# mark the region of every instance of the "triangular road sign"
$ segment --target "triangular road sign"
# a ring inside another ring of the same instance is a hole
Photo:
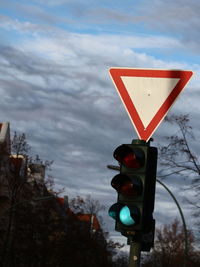
[[[171,107],[191,77],[193,73],[192,71],[174,70],[137,69],[128,68],[111,68],[109,71],[116,88],[132,122],[140,139],[148,141]]]

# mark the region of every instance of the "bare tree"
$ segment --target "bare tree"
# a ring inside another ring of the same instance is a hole
[[[83,197],[78,196],[75,198],[71,199],[69,203],[70,207],[76,213],[89,214],[93,214],[97,216],[99,215],[99,212],[105,210],[105,206],[103,205],[97,200],[92,199],[90,195],[89,195],[85,198],[81,198]]]
[[[27,170],[29,165],[32,164],[44,165],[44,168],[47,167],[49,168],[53,162],[47,161],[42,161],[37,155],[32,159],[29,154],[31,148],[28,143],[26,139],[26,135],[23,133],[19,135],[16,131],[11,141],[11,155],[9,155],[5,162],[1,163],[1,173],[3,169],[4,170],[1,176],[7,181],[8,203],[6,212],[3,215],[1,219],[2,221],[7,216],[7,226],[4,230],[4,234],[1,235],[2,241],[2,246],[0,252],[0,258],[1,266],[7,266],[7,262],[9,258],[10,254],[12,250],[14,233],[14,226],[17,219],[16,217],[17,207],[25,200],[30,201],[36,193],[37,182],[33,185],[27,184]],[[41,189],[41,184],[39,190],[37,190],[37,196],[39,196],[38,191],[41,197],[48,191],[44,183],[43,188],[47,190],[42,190]],[[48,178],[48,183],[50,180]],[[52,185],[52,179],[51,182]]]
[[[78,216],[74,214],[68,209],[60,204],[57,198],[58,192],[54,191],[52,179],[50,182],[51,193],[47,192],[53,198],[43,201],[34,201],[39,199],[43,196],[44,192],[37,190],[37,186],[32,178],[28,180],[22,178],[20,174],[13,169],[13,177],[8,169],[8,178],[10,183],[9,187],[11,199],[9,207],[5,213],[9,215],[9,222],[4,235],[1,233],[0,240],[3,239],[2,244],[0,241],[0,250],[1,254],[0,263],[0,267],[51,267],[55,266],[60,267],[71,266],[112,267],[112,256],[121,245],[108,239],[106,233],[102,229],[101,224],[97,231],[92,232],[90,223],[88,221],[80,220]],[[14,154],[20,158],[20,154],[28,158],[28,165],[33,163],[32,171],[40,167],[40,165],[51,166],[47,161],[42,161],[37,155],[33,160],[29,156],[29,147],[27,147],[25,135],[22,136],[15,133],[12,145]],[[78,197],[71,201],[71,205],[76,213],[88,213],[97,215],[105,207],[89,196],[85,198]],[[38,183],[38,187],[41,189],[42,183]]]
[[[189,115],[185,115],[173,115],[166,118],[166,122],[170,125],[175,126],[176,132],[170,136],[166,137],[167,145],[160,147],[159,155],[160,163],[164,167],[159,178],[165,178],[171,175],[181,176],[187,179],[187,186],[184,186],[184,190],[190,190],[192,193],[192,197],[190,193],[190,198],[187,198],[185,193],[184,199],[187,203],[191,204],[191,212],[195,219],[195,225],[197,225],[199,230],[200,221],[199,214],[200,204],[199,206],[200,178],[200,171],[199,156],[198,149],[199,145],[198,141],[196,141],[193,129],[190,123]]]
[[[195,137],[189,120],[189,115],[173,115],[166,118],[165,121],[170,124],[177,126],[177,132],[169,137],[166,137],[168,144],[165,146],[160,147],[160,160],[162,165],[166,167],[164,175],[161,175],[161,177],[165,177],[174,174],[185,174],[186,172],[195,176],[198,176],[200,175],[200,166],[198,161],[198,157],[191,148],[191,143],[195,141]],[[193,182],[199,182],[200,176],[198,179]]]
[[[14,132],[14,135],[11,141],[11,148],[12,154],[18,155],[16,156],[22,155],[27,157],[28,156],[28,152],[29,152],[31,148],[29,144],[27,142],[25,133],[19,134],[16,133],[18,132]]]
[[[4,162],[4,173],[2,175],[7,181],[8,191],[8,195],[10,202],[10,208],[8,211],[8,215],[7,228],[3,237],[3,246],[1,252],[0,258],[2,266],[7,259],[8,258],[8,254],[11,249],[12,243],[12,238],[13,224],[15,217],[15,208],[16,203],[20,200],[20,195],[22,191],[23,187],[26,182],[26,170],[22,176],[17,166],[18,165],[14,165],[12,159],[18,160],[22,156],[21,160],[25,160],[25,166],[27,162],[28,152],[30,150],[30,146],[27,143],[25,134],[21,134],[19,135],[15,132],[13,137],[11,141],[11,153],[10,158],[7,159],[7,162]],[[23,167],[26,168],[26,166]]]
[[[156,236],[154,250],[150,255],[146,257],[142,266],[147,267],[170,267],[183,266],[184,242],[184,233],[183,229],[180,225],[179,221],[176,218],[171,224],[167,224],[156,230]],[[195,249],[194,237],[192,232],[188,230],[188,242],[189,248],[187,260],[187,267],[192,267],[199,266],[200,262],[199,251]]]

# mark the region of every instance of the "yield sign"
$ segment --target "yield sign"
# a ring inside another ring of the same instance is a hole
[[[191,77],[193,73],[192,71],[174,70],[163,70],[145,69],[111,68],[109,71],[121,99],[124,105],[140,139],[148,141],[171,107]]]

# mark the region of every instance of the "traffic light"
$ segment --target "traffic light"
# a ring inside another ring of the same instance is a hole
[[[155,222],[153,216],[155,193],[156,172],[157,164],[157,148],[149,146],[150,144],[142,140],[133,140],[131,144],[124,144],[120,146],[114,151],[113,155],[120,165],[120,173],[113,178],[111,182],[112,187],[118,192],[118,201],[109,208],[109,215],[116,220],[115,230],[120,232],[125,236],[134,240],[143,242],[145,251],[149,250],[149,246],[145,250],[145,242],[142,241],[150,234],[154,233]],[[151,238],[151,246],[153,245],[153,241]]]

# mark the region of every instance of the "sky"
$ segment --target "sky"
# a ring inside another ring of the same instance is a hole
[[[192,70],[194,74],[190,82],[171,110],[168,114],[189,114],[195,134],[199,136],[199,119],[200,45],[200,19],[199,14],[200,2],[195,0],[178,0],[174,1],[154,0],[101,1],[89,0],[84,1],[76,0],[32,0],[28,1],[16,0],[0,0],[0,101],[1,121],[10,121],[11,132],[26,133],[27,139],[31,146],[33,154],[39,154],[42,159],[53,160],[53,174],[57,188],[65,186],[65,193],[70,197],[91,195],[92,198],[97,199],[108,208],[116,201],[117,195],[110,185],[110,181],[116,173],[106,168],[108,164],[116,164],[112,155],[116,147],[124,143],[129,143],[138,137],[115,89],[108,72],[111,67],[170,69]],[[161,186],[157,184],[155,211],[155,216],[158,226],[168,222],[176,217],[180,217],[175,205],[170,197]],[[166,183],[182,204],[186,217],[190,219],[190,210],[183,200],[182,188],[184,181],[176,177],[167,179]],[[152,145],[164,145],[165,137],[178,131],[162,123],[153,135],[154,141]],[[105,227],[113,238],[120,238],[120,234],[114,231],[114,221],[103,213]],[[162,170],[159,166],[158,173]],[[195,150],[195,145],[191,144]]]

